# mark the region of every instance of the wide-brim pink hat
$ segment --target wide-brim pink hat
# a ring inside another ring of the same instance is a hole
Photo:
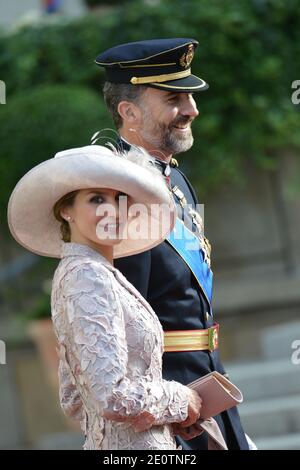
[[[132,255],[148,250],[161,243],[173,228],[176,220],[176,210],[173,198],[161,174],[146,157],[144,152],[134,149],[127,153],[119,154],[106,147],[94,145],[72,149],[57,153],[55,157],[43,162],[32,169],[19,181],[11,195],[8,206],[8,223],[11,232],[16,241],[29,250],[40,255],[60,258],[62,242],[60,228],[60,222],[54,216],[53,210],[54,204],[65,195],[76,190],[94,188],[107,188],[119,191],[128,195],[132,204],[141,204],[148,209],[141,212],[135,221],[142,228],[140,236],[130,236],[123,239],[118,244],[114,245],[114,258]],[[160,211],[163,206],[164,212]]]

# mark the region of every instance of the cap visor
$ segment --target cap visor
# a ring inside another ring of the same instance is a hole
[[[167,81],[162,83],[150,83],[146,85],[150,87],[157,88],[167,91],[184,92],[190,93],[195,92],[207,90],[209,86],[204,80],[194,75],[188,75],[190,76],[180,79],[171,81]]]

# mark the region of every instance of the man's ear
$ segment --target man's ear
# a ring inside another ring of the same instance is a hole
[[[140,122],[141,112],[139,108],[134,103],[127,101],[121,101],[118,106],[118,111],[123,121],[131,125],[137,124]]]

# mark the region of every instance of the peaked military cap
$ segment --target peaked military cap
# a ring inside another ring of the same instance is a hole
[[[196,76],[191,74],[191,65],[198,42],[194,39],[182,38],[175,38],[171,39],[159,39],[128,43],[116,46],[105,51],[96,58],[96,64],[105,68],[108,81],[114,83],[126,83],[134,85],[143,85],[162,89],[167,91],[184,92],[188,93],[206,90],[209,86],[204,80]]]

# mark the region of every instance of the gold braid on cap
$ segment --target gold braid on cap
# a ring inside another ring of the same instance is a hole
[[[191,69],[188,69],[183,71],[166,74],[158,75],[154,76],[136,77],[131,77],[130,82],[134,85],[144,84],[149,83],[158,83],[180,79],[191,75]]]

